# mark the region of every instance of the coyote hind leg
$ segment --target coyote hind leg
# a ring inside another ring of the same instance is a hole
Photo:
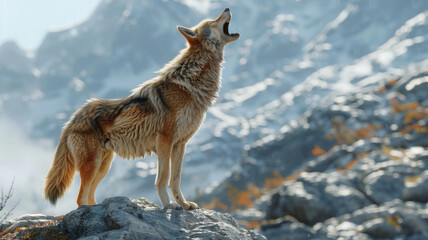
[[[91,134],[81,135],[83,134],[70,134],[68,140],[68,144],[76,163],[76,167],[79,172],[81,179],[80,189],[78,195],[77,202],[78,206],[85,205],[89,205],[89,198],[90,188],[93,181],[101,164],[101,150],[98,138]]]
[[[96,189],[98,185],[107,174],[110,168],[114,154],[113,155],[113,151],[109,150],[105,150],[104,154],[103,155],[101,164],[91,184],[90,189],[88,203],[90,205],[96,205],[95,194]]]

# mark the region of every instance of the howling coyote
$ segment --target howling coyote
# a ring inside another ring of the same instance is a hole
[[[53,205],[61,197],[72,182],[75,170],[80,171],[81,183],[77,201],[77,205],[96,205],[94,194],[99,183],[106,175],[110,168],[114,152],[123,158],[143,157],[147,154],[156,153],[158,157],[157,173],[155,183],[160,200],[164,208],[176,208],[180,206],[187,210],[200,208],[196,203],[186,201],[180,189],[180,183],[182,162],[187,142],[200,126],[207,110],[213,103],[217,95],[220,85],[223,56],[223,49],[227,43],[237,40],[241,36],[237,33],[230,34],[228,29],[231,17],[230,11],[227,7],[216,20],[206,20],[191,28],[179,26],[177,28],[187,41],[187,48],[182,51],[159,71],[159,75],[135,89],[131,95],[122,99],[90,99],[84,106],[74,113],[64,127],[55,154],[51,167],[47,175],[44,191],[46,197]],[[176,203],[171,202],[166,188],[170,169],[171,173],[169,181],[172,195]]]

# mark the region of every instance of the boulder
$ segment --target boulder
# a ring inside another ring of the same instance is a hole
[[[353,177],[349,174],[345,176],[338,173],[329,173],[329,174],[317,172],[310,173],[304,172],[296,181],[290,182],[285,182],[283,186],[272,195],[270,205],[267,210],[266,219],[275,219],[286,215],[290,215],[302,222],[311,225],[335,216],[339,216],[346,213],[354,211],[372,203],[361,192],[356,189],[356,175]]]
[[[243,228],[228,214],[202,209],[189,211],[181,210],[169,210],[163,209],[145,199],[131,200],[125,197],[115,197],[104,200],[101,204],[93,206],[82,206],[62,217],[56,217],[41,215],[27,215],[20,218],[3,222],[0,226],[0,239],[19,239],[23,238],[32,239],[186,239],[190,238],[205,239],[265,239],[265,237]]]

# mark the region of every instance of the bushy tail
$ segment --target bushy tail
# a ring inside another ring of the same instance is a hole
[[[55,205],[58,198],[62,197],[66,189],[70,186],[73,179],[75,170],[75,166],[73,158],[68,148],[67,143],[67,137],[65,132],[63,132],[56,150],[52,164],[50,169],[46,177],[46,180],[44,190],[45,197],[53,204]]]

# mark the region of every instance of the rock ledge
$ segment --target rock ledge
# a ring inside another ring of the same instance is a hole
[[[83,206],[61,217],[48,216],[39,214],[35,215],[25,215],[16,219],[6,221],[0,224],[0,239],[7,239],[185,239],[189,238],[206,239],[266,239],[265,237],[242,228],[230,215],[210,210],[199,209],[190,211],[178,210],[165,210],[143,198],[135,200],[131,200],[125,197],[113,197],[105,200],[100,204],[93,206]]]

